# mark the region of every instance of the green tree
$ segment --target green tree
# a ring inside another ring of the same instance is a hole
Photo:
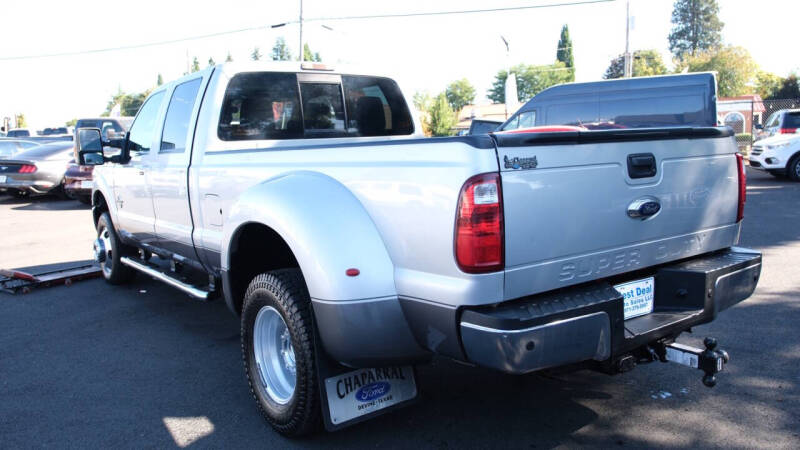
[[[275,41],[275,43],[272,49],[272,61],[288,61],[292,60],[291,53],[283,37],[278,37]]]
[[[27,128],[27,124],[24,113],[19,113],[15,115],[16,128]]]
[[[568,25],[562,25],[561,33],[557,48],[556,60],[564,63],[566,67],[574,69],[573,44],[570,37],[569,32]],[[570,78],[568,81],[574,81],[574,70],[570,71]]]
[[[518,97],[520,101],[527,101],[535,95],[545,89],[554,85],[569,82],[573,79],[573,69],[566,67],[564,63],[559,61],[551,65],[534,65],[518,64],[510,69],[516,76]],[[505,103],[505,81],[509,73],[505,70],[501,70],[497,74],[491,88],[487,94],[488,98],[496,103]]]
[[[453,111],[458,112],[466,105],[470,104],[474,101],[476,94],[474,86],[465,78],[453,82],[448,85],[445,91],[445,95],[449,104]]]
[[[251,53],[251,59],[255,61],[257,61],[261,59],[262,57],[259,47],[256,46]]]
[[[199,62],[197,57],[194,57],[192,63],[190,72],[192,73],[197,72],[201,70],[200,67]]]
[[[784,80],[779,76],[769,72],[763,71],[758,71],[755,82],[756,92],[762,99],[771,99],[776,98],[775,95],[781,88]]]
[[[719,18],[719,7],[716,0],[675,0],[671,21],[673,26],[668,38],[670,50],[676,58],[683,59],[686,53],[694,57],[698,51],[703,51],[718,47],[721,43],[721,31],[724,24]]]
[[[233,60],[232,56],[231,56],[230,52],[228,52],[226,57],[225,62],[232,62]]]
[[[318,52],[314,53],[312,53],[308,44],[309,43],[305,43],[303,49],[303,61],[321,62],[322,60],[320,55]]]
[[[452,130],[457,122],[456,114],[451,108],[446,97],[445,93],[440,93],[433,101],[429,111],[429,116],[426,122],[427,127],[433,136],[448,136],[453,134]]]
[[[633,67],[632,76],[634,77],[659,75],[666,74],[668,71],[658,50],[650,49],[652,50],[641,50],[633,52]],[[624,55],[620,55],[613,59],[610,64],[603,77],[605,79],[612,79],[624,77]]]
[[[752,92],[751,84],[755,81],[758,70],[758,66],[746,49],[736,46],[725,46],[718,48],[698,52],[693,56],[688,55],[676,65],[676,72],[681,72],[685,70],[689,72],[696,72],[713,71],[717,72],[718,95],[722,98],[747,94]]]
[[[793,73],[781,81],[780,87],[769,99],[793,99],[800,98],[800,86],[798,82],[797,74]]]
[[[65,126],[69,127],[73,127],[75,126],[77,122],[77,118],[74,118],[70,120],[66,122],[65,121]]]
[[[417,91],[413,96],[413,101],[415,108],[419,111],[428,111],[430,107],[432,102],[432,98],[428,92],[421,91]]]
[[[212,67],[216,65],[215,61],[214,61],[213,57],[209,57],[208,62],[208,67]]]
[[[104,117],[109,116],[115,105],[120,104],[120,116],[135,116],[144,101],[153,89],[149,89],[140,93],[130,94],[124,93],[121,89],[115,94],[112,97],[108,102],[105,111],[100,115]]]
[[[157,86],[159,86],[163,85],[163,78],[161,73],[158,73],[157,78]]]

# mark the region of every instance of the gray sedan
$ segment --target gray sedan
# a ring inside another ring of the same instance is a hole
[[[27,150],[5,159],[0,159],[0,191],[5,191],[15,196],[22,197],[32,194],[38,194],[55,193],[63,196],[63,185],[64,177],[68,164],[73,158],[73,144],[70,140],[45,144]]]

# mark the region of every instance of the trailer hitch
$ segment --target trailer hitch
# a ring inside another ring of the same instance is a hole
[[[730,359],[729,355],[725,350],[717,349],[717,339],[708,336],[704,340],[705,349],[696,348],[686,345],[673,342],[669,344],[659,343],[654,350],[662,362],[673,362],[700,370],[704,372],[702,380],[703,384],[710,388],[716,385],[716,374],[721,372]]]

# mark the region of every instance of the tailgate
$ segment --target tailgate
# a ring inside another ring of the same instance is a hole
[[[669,129],[592,131],[583,132],[495,135],[501,171],[505,228],[505,298],[510,299],[632,271],[728,247],[738,240],[739,225],[736,221],[738,202],[738,164],[734,155],[737,149],[732,133],[726,128],[673,128]]]

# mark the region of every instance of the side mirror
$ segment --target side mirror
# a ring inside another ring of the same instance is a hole
[[[763,130],[764,128],[762,124],[757,124],[759,123],[755,124],[755,128],[758,130]]]
[[[97,128],[81,128],[77,130],[76,143],[76,147],[78,155],[78,163],[81,165],[102,165],[105,161],[103,154],[103,145],[101,131]]]

